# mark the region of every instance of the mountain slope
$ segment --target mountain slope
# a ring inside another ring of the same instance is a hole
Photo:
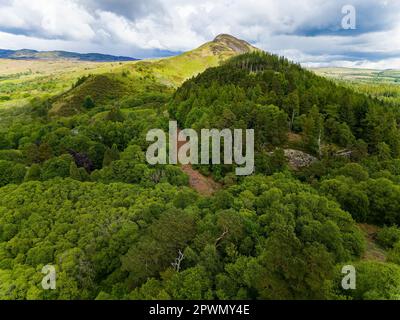
[[[133,61],[138,60],[134,58],[129,57],[108,55],[96,53],[92,53],[82,54],[74,52],[60,51],[39,51],[26,49],[18,50],[4,50],[0,49],[0,59],[27,60],[71,60],[80,61],[103,62]]]
[[[110,73],[92,76],[85,82],[62,95],[55,100],[51,112],[52,115],[69,115],[83,110],[83,105],[85,98],[93,93],[96,105],[106,105],[114,103],[114,97],[118,96],[118,101],[133,99],[155,89],[159,92],[166,92],[170,93],[187,79],[197,75],[208,68],[218,66],[222,62],[234,56],[244,53],[257,51],[258,49],[246,42],[229,35],[222,34],[218,36],[212,41],[205,44],[196,49],[174,57],[152,60],[123,63],[119,68],[115,69]],[[105,82],[95,78],[107,79],[109,85],[99,88],[97,84]]]
[[[220,65],[220,63],[234,56],[245,53],[260,51],[245,41],[240,40],[230,35],[222,34],[216,37],[213,41],[208,42],[197,48],[175,57],[159,60],[152,65],[153,72],[166,84],[176,87],[181,85],[185,80],[198,74],[204,71],[208,68]]]

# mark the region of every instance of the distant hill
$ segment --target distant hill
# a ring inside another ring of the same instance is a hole
[[[27,60],[73,60],[80,61],[103,62],[134,61],[141,60],[136,58],[121,56],[117,56],[95,53],[79,54],[81,53],[62,51],[39,51],[27,49],[17,50],[8,50],[0,49],[0,59]],[[252,46],[247,42],[226,34],[222,34],[217,36],[214,40],[203,45],[197,49],[183,54],[182,57],[192,59],[194,58],[202,60],[205,58],[209,60],[213,57],[219,62],[235,55],[259,50]],[[205,66],[208,67],[208,62]]]
[[[27,60],[75,60],[80,61],[103,62],[130,61],[135,61],[139,59],[129,57],[108,55],[96,53],[92,53],[82,54],[74,52],[60,51],[39,51],[26,49],[18,50],[4,50],[0,49],[0,59]]]
[[[70,115],[81,111],[84,101],[87,96],[91,96],[98,105],[106,105],[115,101],[118,96],[119,101],[131,96],[137,96],[150,90],[172,90],[180,86],[184,81],[201,73],[209,68],[218,66],[223,62],[235,56],[260,50],[254,47],[247,42],[226,34],[221,34],[211,41],[206,43],[195,49],[173,57],[150,60],[143,60],[138,62],[123,64],[120,68],[119,72],[113,72],[91,76],[81,84],[66,92],[55,99],[53,106],[50,112],[51,115]]]
[[[207,48],[215,55],[225,53],[225,54],[229,53],[233,55],[241,54],[255,51],[259,51],[259,49],[253,46],[247,42],[243,40],[238,39],[230,35],[226,34],[220,34],[212,41],[205,44],[199,48],[194,51],[201,51]]]
[[[242,40],[238,39],[233,36],[225,34],[220,34],[210,41],[193,50],[181,54],[177,56],[160,59],[149,64],[143,61],[138,64],[139,68],[145,64],[149,71],[159,79],[159,81],[168,86],[178,87],[186,80],[204,71],[208,68],[217,66],[228,59],[241,54],[248,53],[261,50]]]

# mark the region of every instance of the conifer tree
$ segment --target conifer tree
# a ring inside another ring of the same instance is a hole
[[[103,162],[103,167],[109,166],[112,162],[120,159],[120,156],[117,145],[115,144],[113,144],[112,148],[107,148],[104,155]]]

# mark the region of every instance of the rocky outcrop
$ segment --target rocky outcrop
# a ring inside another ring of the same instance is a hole
[[[219,34],[213,41],[213,47],[216,51],[229,49],[237,54],[241,54],[250,52],[258,50],[258,49],[254,47],[247,42],[243,40],[238,39],[230,35],[226,34]]]
[[[289,165],[291,168],[297,170],[309,166],[318,160],[317,158],[311,155],[299,150],[289,149],[285,149],[284,152],[286,158],[288,159]]]

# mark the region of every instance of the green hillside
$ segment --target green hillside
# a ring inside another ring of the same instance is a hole
[[[87,62],[67,60],[62,61],[58,60],[41,61],[29,60],[6,60],[0,59],[0,108],[21,106],[27,103],[31,97],[46,97],[58,95],[57,99],[53,100],[54,104],[53,114],[65,115],[74,113],[82,109],[82,102],[90,92],[94,92],[98,104],[111,104],[111,100],[107,98],[118,96],[118,100],[138,95],[150,88],[160,86],[169,93],[187,79],[199,73],[212,66],[216,66],[221,62],[235,55],[256,49],[245,42],[226,35],[221,35],[212,41],[203,45],[199,48],[176,57],[136,62],[115,62],[109,63]],[[92,78],[84,86],[73,88],[79,78]],[[114,83],[108,88],[102,87],[105,80],[109,84]],[[99,79],[95,79],[97,75],[101,75]]]
[[[104,73],[100,75],[90,75],[87,81],[62,95],[55,100],[51,112],[54,115],[70,115],[82,110],[84,101],[87,96],[92,94],[94,102],[99,105],[109,105],[116,101],[118,96],[118,104],[122,101],[130,101],[140,99],[141,95],[146,95],[146,92],[153,91],[160,92],[161,94],[170,93],[185,80],[202,72],[209,67],[216,66],[226,59],[238,54],[252,51],[256,49],[247,43],[236,39],[227,35],[220,35],[213,40],[192,51],[170,58],[137,62],[133,63],[125,63],[114,69],[109,73]]]
[[[34,60],[24,61],[0,59],[0,110],[6,108],[13,108],[26,105],[33,97],[38,98],[44,98],[64,93],[70,89],[76,82],[78,78],[86,76],[89,74],[99,74],[113,72],[116,68],[120,67],[120,63],[97,63],[91,62],[69,61],[53,60],[55,61],[38,61]]]
[[[398,299],[400,290],[400,196],[400,108],[378,96],[374,97],[346,84],[321,77],[284,58],[265,53],[229,35],[222,35],[192,51],[172,58],[121,63],[53,63],[0,61],[0,96],[4,97],[0,103],[0,299],[74,300],[183,299],[255,300],[260,299]],[[248,177],[235,176],[231,165],[195,166],[185,171],[181,166],[148,164],[145,158],[147,148],[146,133],[153,128],[168,130],[168,121],[176,118],[181,128],[255,128],[256,173]],[[191,177],[184,172],[194,172],[217,185],[216,192],[202,193],[191,187]],[[42,267],[53,265],[57,273],[57,290],[41,290]],[[341,284],[344,265],[354,265],[357,271],[357,290],[344,290]],[[298,165],[298,155],[313,160]]]
[[[362,140],[366,144],[370,153],[377,153],[379,143],[386,143],[393,158],[400,156],[399,131],[396,125],[400,115],[399,109],[393,105],[386,105],[382,102],[357,92],[352,89],[316,75],[285,59],[265,53],[255,52],[232,58],[221,66],[209,69],[197,77],[184,83],[175,93],[174,102],[170,107],[170,113],[177,118],[183,127],[209,128],[242,127],[255,129],[259,147],[268,146],[282,146],[286,141],[288,131],[303,136],[302,148],[317,155],[321,155],[326,144],[330,144],[351,150]],[[267,121],[271,121],[268,128]]]

